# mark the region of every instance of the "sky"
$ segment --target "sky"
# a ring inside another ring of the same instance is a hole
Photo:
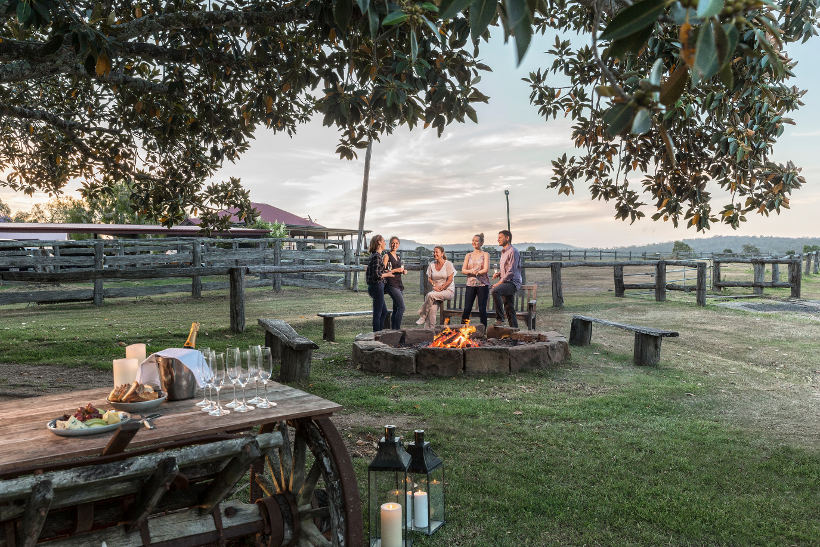
[[[511,229],[516,242],[554,242],[586,247],[611,247],[716,235],[818,236],[817,215],[820,195],[820,72],[811,69],[810,56],[820,50],[820,38],[788,50],[798,61],[793,85],[810,90],[804,97],[805,106],[793,115],[798,125],[788,127],[774,149],[774,161],[791,160],[802,169],[808,183],[793,195],[790,209],[778,216],[762,217],[752,214],[738,231],[718,224],[705,234],[649,219],[655,208],[645,207],[646,217],[632,224],[614,219],[613,205],[591,200],[583,184],[577,185],[575,196],[566,197],[547,187],[553,158],[574,151],[570,138],[570,123],[561,119],[545,121],[529,103],[529,86],[520,78],[551,61],[545,53],[554,38],[535,37],[521,66],[516,66],[513,46],[496,37],[481,49],[483,60],[494,72],[483,74],[479,89],[491,98],[488,104],[477,104],[478,123],[450,124],[440,139],[434,130],[402,128],[374,143],[365,228],[375,232],[432,244],[468,243],[474,233],[484,232],[490,240],[506,225],[504,190],[510,190]],[[339,133],[322,125],[319,117],[299,129],[295,138],[259,130],[250,150],[234,164],[227,164],[215,178],[240,177],[244,186],[250,189],[252,201],[268,203],[333,228],[357,228],[365,151],[355,161],[341,160],[334,154]],[[0,198],[14,210],[30,208],[33,203],[47,200],[47,196],[37,194],[32,198],[0,188]]]

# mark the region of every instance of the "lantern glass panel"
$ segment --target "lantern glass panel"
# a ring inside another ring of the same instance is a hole
[[[411,517],[407,517],[410,504],[408,500],[409,496],[403,487],[406,483],[406,475],[404,471],[380,471],[370,470],[369,475],[369,515],[370,547],[388,547],[392,545],[388,538],[383,538],[383,520],[390,517],[382,514],[382,506],[390,502],[400,506],[401,529],[400,542],[395,547],[401,547],[410,543],[406,541],[406,532],[408,525],[412,523]]]
[[[410,477],[414,485],[413,510],[413,531],[431,535],[439,529],[445,522],[444,469],[441,465],[427,473],[412,473]]]

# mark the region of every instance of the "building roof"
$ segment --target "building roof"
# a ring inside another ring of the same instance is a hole
[[[196,226],[176,226],[169,228],[158,225],[104,224],[47,223],[23,223],[7,222],[0,224],[0,234],[9,232],[20,233],[89,233],[107,235],[155,235],[201,237],[200,227]],[[269,230],[259,229],[233,228],[227,231],[213,232],[214,235],[233,237],[259,237],[267,235]]]
[[[311,227],[322,228],[322,226],[308,219],[278,208],[268,204],[259,202],[251,202],[252,207],[259,212],[259,218],[264,221],[272,223],[282,223],[289,226]],[[233,208],[219,212],[220,216],[230,214],[232,223],[240,223],[243,221],[236,216],[237,208]],[[186,219],[186,224],[191,224],[196,225],[200,224],[201,220],[194,217]]]

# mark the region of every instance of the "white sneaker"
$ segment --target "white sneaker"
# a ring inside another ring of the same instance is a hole
[[[423,325],[425,322],[425,318],[420,317],[415,323],[418,325]]]

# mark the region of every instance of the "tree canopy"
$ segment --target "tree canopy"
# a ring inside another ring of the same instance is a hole
[[[215,171],[247,150],[257,128],[290,134],[317,112],[341,133],[337,153],[348,160],[368,143],[400,125],[434,127],[440,134],[450,122],[477,119],[472,103],[488,100],[477,87],[484,66],[478,52],[494,24],[515,41],[519,58],[525,54],[534,33],[557,32],[551,64],[529,75],[532,102],[544,118],[570,117],[578,155],[555,158],[550,186],[570,195],[579,181],[589,185],[593,198],[613,201],[618,218],[634,220],[644,215],[643,195],[658,209],[652,217],[706,229],[718,219],[737,227],[751,210],[763,214],[789,207],[790,194],[805,182],[796,166],[771,162],[771,150],[804,92],[786,85],[794,67],[783,46],[816,35],[818,0],[457,0],[426,1],[315,0],[290,2],[265,0],[77,0],[0,0],[0,183],[23,192],[58,192],[69,180],[81,179],[83,196],[90,200],[111,193],[117,181],[129,180],[130,200],[140,215],[171,225],[193,212],[211,227],[226,223],[216,212],[235,206],[248,221],[254,220],[249,197],[239,180],[211,181]],[[712,210],[710,183],[732,196],[718,213]],[[589,39],[565,39],[574,32]]]

